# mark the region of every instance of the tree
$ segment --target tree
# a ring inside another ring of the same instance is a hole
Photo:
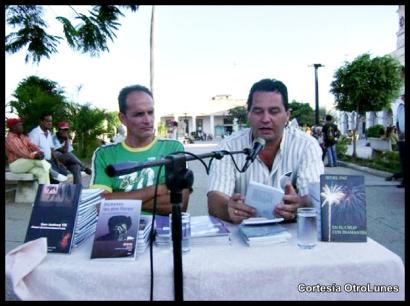
[[[360,115],[361,117],[368,111],[379,111],[390,104],[393,100],[399,96],[402,80],[400,75],[402,68],[399,62],[389,55],[371,58],[370,54],[366,53],[359,56],[350,63],[347,62],[335,72],[334,79],[331,83],[331,88],[330,92],[335,96],[336,109],[349,112],[356,112],[356,125],[353,129],[353,157],[357,157],[356,150],[356,132],[358,129]]]
[[[307,103],[301,103],[294,100],[292,100],[292,101],[289,105],[290,110],[291,108],[291,112],[290,121],[294,118],[296,118],[300,126],[310,126],[314,125],[315,119],[315,113],[311,106]]]
[[[39,124],[40,115],[45,111],[49,111],[53,115],[53,119],[55,122],[62,121],[68,114],[68,104],[65,99],[63,90],[56,82],[46,79],[42,79],[36,76],[29,76],[21,81],[18,86],[13,95],[16,100],[10,101],[10,105],[23,120],[24,118],[24,127],[27,132]]]
[[[104,127],[104,122],[107,116],[107,111],[96,108],[89,104],[83,105],[72,103],[70,105],[70,111],[69,120],[71,123],[71,130],[75,132],[75,136],[73,139],[73,145],[78,156],[83,158],[86,157],[90,157],[93,152],[100,144],[98,141],[98,136],[108,131]]]
[[[225,118],[232,123],[234,118],[238,119],[239,128],[242,128],[242,126],[247,124],[247,111],[245,107],[243,106],[238,106],[228,110],[228,114]]]
[[[42,6],[34,5],[6,5],[6,23],[13,28],[17,27],[18,30],[7,35],[5,41],[5,50],[7,53],[14,54],[27,45],[27,54],[25,58],[26,63],[31,58],[33,63],[39,63],[44,56],[49,58],[51,54],[59,52],[57,48],[63,37],[47,34],[47,25],[42,17],[44,10]],[[75,26],[65,17],[61,16],[55,17],[63,26],[63,31],[66,41],[71,48],[97,57],[102,52],[109,51],[107,44],[107,39],[113,40],[120,24],[118,21],[119,17],[124,15],[119,8],[119,6],[109,5],[94,6],[90,11],[88,16],[77,12],[70,6],[77,15],[75,19],[81,22]],[[139,5],[122,5],[134,12],[138,9]]]

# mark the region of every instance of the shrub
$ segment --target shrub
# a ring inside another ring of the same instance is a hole
[[[336,145],[336,150],[337,156],[347,155],[346,154],[348,146],[348,138],[346,136],[342,135],[339,139],[338,143]]]
[[[376,125],[375,125],[366,129],[366,135],[367,139],[369,137],[380,138],[383,134],[384,136],[384,127],[382,125],[378,124]]]

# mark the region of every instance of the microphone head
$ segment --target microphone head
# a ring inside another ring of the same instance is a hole
[[[263,146],[261,147],[264,147],[266,143],[266,140],[265,139],[261,137],[257,137],[255,140],[255,144],[257,142]]]

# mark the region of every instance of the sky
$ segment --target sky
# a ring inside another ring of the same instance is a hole
[[[334,97],[329,91],[334,74],[346,61],[350,62],[367,51],[373,56],[383,56],[396,50],[396,33],[399,28],[397,5],[335,6],[300,6],[296,5],[282,6],[277,5],[265,6],[166,6],[160,5],[155,7],[154,86],[154,95],[156,114],[163,115],[175,111],[181,113],[194,110],[216,95],[227,94],[236,99],[246,99],[252,85],[263,78],[274,78],[283,81],[288,89],[289,101],[308,103],[314,108],[315,102],[315,81],[313,63],[319,63],[325,66],[318,69],[319,105],[329,110],[333,109]],[[120,18],[121,25],[116,33],[117,38],[107,44],[110,51],[94,57],[71,50],[64,41],[58,47],[60,53],[51,55],[50,59],[43,58],[39,65],[24,62],[25,50],[5,55],[5,102],[12,100],[12,94],[22,80],[33,74],[56,82],[64,89],[68,99],[81,104],[90,103],[94,106],[112,111],[118,111],[117,93],[125,86],[139,84],[150,87],[150,32],[151,6],[142,5],[135,13],[124,9],[125,16]],[[62,36],[61,26],[54,18],[59,15],[74,17],[73,10],[65,6],[45,6],[45,18],[50,34]],[[86,12],[89,6],[73,6],[78,11]],[[12,30],[6,27],[6,35]]]

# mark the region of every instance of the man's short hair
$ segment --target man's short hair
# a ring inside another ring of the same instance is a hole
[[[262,79],[253,85],[250,91],[247,102],[247,110],[250,111],[252,104],[253,96],[254,92],[259,91],[276,92],[281,94],[283,103],[285,110],[288,110],[289,105],[288,102],[288,95],[287,88],[284,83],[278,80],[272,79]]]
[[[47,116],[52,116],[52,113],[48,111],[44,111],[46,112],[42,112],[40,115],[40,120],[43,121],[44,121]]]
[[[330,115],[326,115],[325,120],[328,121],[332,121],[333,117]]]
[[[140,91],[143,92],[147,94],[152,98],[153,98],[153,96],[150,90],[147,88],[141,85],[131,85],[133,86],[128,86],[122,89],[119,94],[118,99],[119,105],[119,109],[121,113],[125,114],[127,110],[127,104],[126,99],[128,95],[132,92],[136,91]]]

